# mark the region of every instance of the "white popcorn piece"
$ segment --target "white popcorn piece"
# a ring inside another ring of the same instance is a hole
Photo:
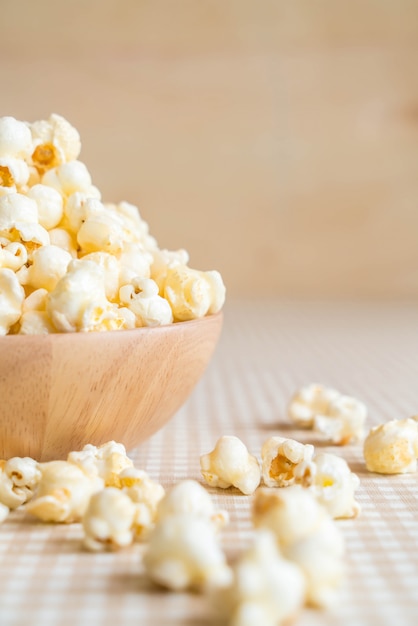
[[[58,331],[65,332],[100,330],[100,325],[103,320],[103,315],[112,310],[111,304],[106,297],[103,271],[95,262],[72,259],[67,268],[67,272],[58,282],[54,289],[50,292],[47,300],[46,311]]]
[[[344,563],[343,558],[345,549],[343,537],[336,525],[323,506],[319,504],[312,493],[298,485],[293,485],[286,489],[270,489],[264,488],[257,490],[254,501],[253,512],[253,520],[256,528],[269,528],[275,535],[284,557],[296,563],[304,572],[307,585],[307,602],[313,606],[326,607],[336,601],[336,594],[344,575]]]
[[[46,312],[46,301],[48,293],[47,289],[37,289],[25,298],[22,309],[22,314],[19,321],[19,334],[48,334],[56,332],[56,331],[49,317]]]
[[[200,517],[187,514],[174,514],[163,518],[155,526],[149,538],[147,549],[143,561],[148,576],[155,582],[163,586],[176,591],[191,589],[204,589],[207,585],[213,587],[227,584],[231,578],[231,571],[227,564],[225,556],[218,543],[214,526],[210,521]]]
[[[7,268],[12,270],[16,272],[27,262],[28,258],[26,247],[20,242],[12,242],[3,246],[0,242],[0,268]]]
[[[230,625],[237,626],[253,626],[257,624],[264,626],[276,626],[294,619],[304,605],[306,584],[304,575],[299,567],[281,556],[273,533],[268,530],[255,531],[253,544],[239,559],[233,567],[233,579],[230,585],[215,591],[212,598],[219,611],[220,617],[225,617]]]
[[[223,306],[225,302],[226,292],[226,288],[223,281],[221,274],[215,270],[209,270],[211,271],[202,272],[203,277],[207,280],[210,286],[211,303],[208,310],[208,314],[215,314],[219,312]]]
[[[386,474],[409,473],[416,472],[417,468],[418,448],[418,422],[414,419],[409,418],[400,420],[392,420],[371,429],[364,441],[363,453],[367,469],[371,472]]]
[[[62,228],[58,227],[47,231],[49,232],[50,242],[51,245],[55,245],[67,251],[73,258],[77,258],[77,245],[76,241],[70,233]]]
[[[87,509],[82,519],[84,534],[83,544],[88,550],[93,551],[116,550],[130,545],[133,541],[133,526],[135,514],[135,506],[127,495],[115,487],[107,487],[91,496]]]
[[[20,318],[25,295],[24,289],[20,284],[13,270],[6,268],[0,269],[0,335],[6,335],[10,329]]]
[[[88,476],[80,467],[66,461],[53,461],[40,464],[41,476],[36,494],[26,506],[27,512],[43,521],[48,522],[66,523],[77,522],[81,520],[87,508],[92,495],[103,488],[103,480],[97,476]]]
[[[28,254],[28,258],[31,260],[33,251],[37,249],[41,246],[46,246],[50,244],[49,234],[40,224],[25,222],[15,222],[9,233],[10,238],[24,243]]]
[[[16,222],[26,222],[36,224],[38,223],[38,208],[36,202],[30,198],[20,193],[12,193],[0,197],[0,232],[6,230],[12,229]]]
[[[18,334],[25,335],[41,335],[52,334],[57,332],[46,312],[42,311],[31,310],[22,313],[19,322],[19,327]]]
[[[53,113],[48,120],[40,120],[35,122],[30,125],[31,137],[33,141],[33,150],[32,159],[35,166],[42,172],[52,168],[63,163],[77,159],[81,149],[81,143],[79,133],[66,119],[61,116]]]
[[[104,204],[105,206],[110,213],[111,214],[117,216],[127,235],[129,241],[133,240],[142,245],[145,250],[153,251],[158,247],[155,238],[149,234],[149,227],[146,221],[141,216],[138,207],[127,202],[123,201],[115,205]]]
[[[295,470],[296,481],[309,488],[316,498],[327,510],[332,518],[349,518],[358,516],[361,509],[355,498],[355,492],[361,483],[357,475],[353,473],[345,460],[337,455],[329,453],[317,453],[313,459],[299,464]]]
[[[215,528],[219,529],[225,526],[229,521],[229,516],[227,511],[223,510],[216,510],[211,497],[207,491],[196,481],[189,479],[175,484],[160,501],[157,508],[157,519],[160,520],[174,514],[186,514],[204,518],[212,522]]]
[[[299,426],[309,428],[313,426],[314,418],[317,415],[326,415],[330,404],[333,400],[339,397],[339,392],[334,389],[318,384],[314,383],[303,387],[296,392],[291,399],[288,408],[288,413],[291,420]]]
[[[180,266],[187,266],[189,259],[189,255],[187,251],[183,249],[181,249],[174,251],[170,251],[166,249],[159,250],[158,248],[152,251],[151,277],[158,284],[161,296],[163,294],[164,282],[168,269]]]
[[[109,301],[115,301],[119,293],[119,263],[116,257],[106,252],[94,252],[83,256],[83,261],[91,261],[97,264],[102,270],[104,278],[105,293]]]
[[[150,278],[151,272],[152,254],[148,251],[144,249],[142,245],[136,242],[125,242],[121,251],[118,255],[120,269],[119,276],[119,286],[127,285],[135,278],[139,277],[144,278]]]
[[[28,457],[14,457],[6,461],[4,460],[0,461],[0,504],[10,509],[14,509],[28,502],[33,496],[41,476],[39,465],[36,461]]]
[[[137,327],[148,326],[157,326],[169,324],[173,323],[173,317],[170,305],[167,301],[158,294],[158,286],[152,279],[136,277],[132,279],[131,284],[122,286],[119,291],[119,298],[121,303],[124,304],[134,313]]]
[[[252,494],[259,485],[261,477],[261,472],[259,463],[256,457],[252,456],[248,451],[244,443],[238,438],[234,436],[223,436],[217,442],[213,451],[200,457],[201,472],[204,479],[210,486],[223,488],[227,488],[233,486],[237,488],[243,493],[247,495]]]
[[[269,487],[286,487],[295,483],[294,469],[299,463],[311,461],[314,453],[314,446],[310,444],[303,444],[295,440],[277,436],[274,436],[265,441],[262,447],[261,455],[262,459],[262,475],[264,484]]]
[[[165,490],[162,485],[151,479],[147,473],[132,466],[128,466],[123,469],[117,475],[117,479],[118,487],[136,504],[145,504],[150,513],[150,522],[154,522],[157,516],[157,511],[159,504],[165,495]]]
[[[71,255],[66,251],[54,245],[44,245],[33,252],[31,261],[32,261],[25,278],[25,283],[35,289],[45,289],[50,292],[55,288],[59,280],[66,274],[67,268],[72,259]]]
[[[4,187],[8,187],[20,189],[25,186],[29,179],[30,173],[27,163],[21,159],[17,159],[9,156],[0,157],[0,185]]]
[[[199,271],[190,268],[186,266],[176,266],[168,269],[165,278],[163,292],[164,297],[169,303],[171,307],[175,321],[186,321],[202,317],[207,314],[211,304],[211,286]]]
[[[27,191],[27,197],[30,198],[36,202],[38,209],[38,216],[39,222],[46,230],[50,230],[56,227],[60,222],[63,216],[63,199],[60,193],[52,187],[41,184],[35,184]]]
[[[67,197],[78,191],[89,194],[92,187],[92,183],[90,174],[85,164],[81,161],[73,160],[75,161],[66,162],[49,170],[43,175],[41,180],[42,184],[52,187],[58,191],[62,196]]]
[[[367,416],[367,408],[365,404],[357,399],[349,396],[341,395],[330,402],[326,415],[316,415],[314,418],[313,429],[323,437],[327,441],[339,445],[344,445],[352,441],[357,441],[362,439],[364,435],[364,426]]]
[[[85,192],[75,192],[67,197],[64,210],[65,224],[66,228],[74,234],[77,234],[83,223],[91,216],[105,212],[105,207],[101,202],[99,197],[89,195]]]
[[[10,116],[0,117],[0,157],[8,156],[23,159],[29,158],[33,149],[32,138],[30,130],[24,122],[19,121]]]
[[[120,487],[119,475],[124,469],[133,467],[133,461],[126,455],[126,450],[123,444],[114,441],[110,441],[98,447],[91,444],[86,444],[81,451],[73,451],[68,454],[67,461],[80,467],[84,472],[93,477],[98,475],[104,482],[105,486]]]

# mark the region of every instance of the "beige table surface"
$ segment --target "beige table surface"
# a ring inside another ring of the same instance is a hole
[[[199,480],[199,455],[210,450],[220,435],[237,434],[259,458],[263,440],[278,433],[319,444],[309,432],[294,430],[286,419],[286,405],[293,390],[309,382],[322,382],[364,400],[370,409],[369,425],[418,413],[418,304],[291,303],[268,301],[235,301],[226,305],[224,330],[212,363],[185,405],[165,428],[130,453],[136,465],[167,486],[187,477]],[[80,549],[81,531],[79,524],[57,526],[37,523],[16,510],[0,528],[0,626],[51,626],[70,624],[74,626],[161,625],[210,626],[216,622],[204,597],[195,594],[165,592],[150,585],[141,573],[141,545],[114,554],[89,554]],[[325,448],[343,455],[362,481],[357,495],[363,511],[358,519],[338,521],[347,542],[347,573],[336,607],[329,611],[303,610],[295,624],[302,626],[411,626],[418,623],[418,475],[382,476],[366,473],[359,444],[340,448]],[[222,533],[222,542],[229,559],[236,556],[251,542],[250,499],[234,490],[211,491],[216,502],[230,513],[231,523]]]

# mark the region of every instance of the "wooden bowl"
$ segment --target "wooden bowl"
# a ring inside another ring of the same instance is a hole
[[[81,449],[87,442],[97,445],[113,440],[123,443],[128,450],[145,440],[163,426],[183,404],[205,369],[215,348],[222,326],[222,313],[199,319],[160,327],[96,333],[81,333],[0,337],[0,459],[15,456],[29,456],[39,461],[66,458],[69,451]]]

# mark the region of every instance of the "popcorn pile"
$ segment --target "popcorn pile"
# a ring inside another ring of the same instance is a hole
[[[216,313],[222,308],[225,298],[225,288],[220,274],[216,270],[203,272],[188,267],[188,254],[185,250],[171,251],[159,248],[136,207],[126,202],[111,204],[102,202],[100,192],[92,183],[91,177],[84,163],[78,160],[81,144],[78,131],[60,115],[52,114],[49,119],[28,123],[9,117],[0,118],[0,335],[15,334],[36,334],[127,329],[144,326],[154,326],[189,320]]]

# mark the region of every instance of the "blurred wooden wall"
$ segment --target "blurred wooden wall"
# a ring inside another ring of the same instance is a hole
[[[218,268],[223,274],[230,294],[339,297],[418,297],[418,4],[417,0],[115,0],[0,0],[0,114],[30,120],[45,118],[51,111],[65,115],[80,131],[83,143],[82,156],[107,201],[124,199],[137,203],[162,247],[189,249],[192,266],[202,269]]]

